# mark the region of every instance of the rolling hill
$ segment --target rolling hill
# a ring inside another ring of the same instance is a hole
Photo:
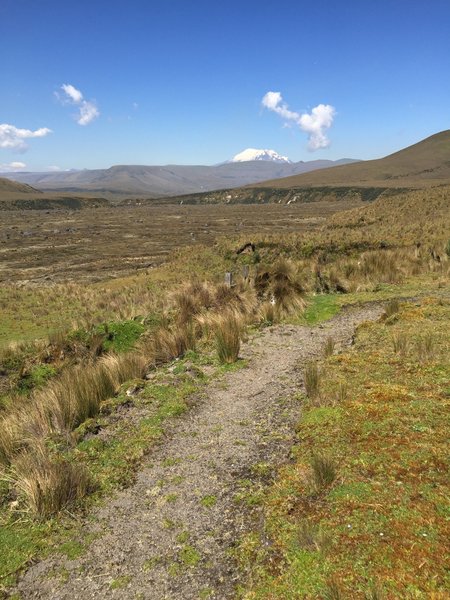
[[[332,169],[323,169],[319,172],[309,173],[274,179],[253,185],[252,187],[275,188],[300,188],[330,186],[345,186],[399,188],[417,188],[450,183],[450,129],[431,136],[417,143],[384,158],[339,166]]]
[[[13,181],[7,178],[0,177],[0,200],[7,196],[19,194],[33,194],[40,193],[38,190],[25,183],[20,183],[16,181]]]
[[[178,165],[156,166],[134,165],[118,165],[107,169],[44,173],[12,173],[5,175],[11,179],[34,186],[44,192],[55,191],[69,193],[86,193],[112,197],[129,195],[151,197],[162,197],[239,187],[269,179],[279,178],[351,162],[353,159],[342,159],[338,161],[320,160],[294,163],[256,160],[240,162],[229,162],[214,166],[196,166]]]

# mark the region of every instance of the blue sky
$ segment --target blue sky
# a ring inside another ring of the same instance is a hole
[[[0,169],[12,163],[26,165],[26,170],[110,167],[114,164],[213,164],[226,160],[247,147],[272,148],[294,160],[349,157],[367,159],[383,156],[450,126],[450,2],[429,0],[333,1],[329,0],[272,2],[195,0],[188,1],[94,0],[0,0],[0,134]],[[280,95],[262,104],[267,92],[276,92]]]

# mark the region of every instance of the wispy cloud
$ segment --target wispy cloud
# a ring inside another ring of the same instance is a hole
[[[10,172],[23,170],[26,168],[26,164],[22,162],[16,161],[13,162],[5,164],[0,164],[0,172]]]
[[[13,125],[7,124],[0,124],[0,148],[11,149],[20,152],[24,152],[29,148],[25,140],[31,138],[43,137],[52,132],[49,128],[41,128],[33,131],[33,130],[18,128]]]
[[[336,112],[334,107],[330,105],[319,104],[311,110],[311,113],[301,113],[290,110],[288,106],[284,101],[280,92],[269,91],[264,96],[262,100],[263,106],[279,115],[287,122],[293,122],[297,124],[301,130],[308,134],[308,149],[313,151],[330,146],[330,141],[327,137],[326,132],[332,125]]]
[[[70,84],[63,84],[61,87],[63,91],[64,91],[66,95],[73,103],[77,104],[82,102],[83,100],[83,94],[72,85]]]
[[[78,124],[83,126],[87,125],[100,115],[96,102],[92,100],[88,101],[84,99],[82,92],[70,84],[63,84],[61,88],[63,92],[63,96],[57,92],[55,93],[57,97],[63,104],[67,103],[78,106],[78,113],[76,116],[76,120]]]

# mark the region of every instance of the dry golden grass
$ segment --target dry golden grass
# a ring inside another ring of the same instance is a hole
[[[85,495],[92,485],[88,474],[83,465],[70,463],[66,460],[50,455],[49,451],[42,443],[38,443],[29,451],[23,452],[16,457],[12,465],[12,476],[18,496],[30,513],[40,518],[46,518],[53,515],[66,507],[71,505]]]
[[[215,326],[215,338],[217,354],[220,362],[224,364],[232,363],[238,361],[242,333],[243,331],[243,322],[239,315],[234,311],[228,311],[222,315],[216,317]]]

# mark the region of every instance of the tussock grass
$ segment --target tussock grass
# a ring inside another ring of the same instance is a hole
[[[330,578],[327,583],[323,593],[323,600],[344,600],[345,597],[343,593],[341,585],[337,578]]]
[[[195,350],[196,346],[196,334],[194,326],[189,322],[183,326],[179,326],[172,329],[165,328],[161,328],[156,331],[143,346],[144,352],[154,364],[160,365],[182,356],[189,350]]]
[[[416,345],[416,350],[419,360],[431,360],[434,354],[436,343],[435,335],[431,332],[427,332],[417,340]]]
[[[20,454],[14,459],[12,466],[12,477],[19,496],[28,511],[39,518],[48,518],[83,497],[92,486],[90,478],[84,466],[80,464],[71,463],[64,459],[51,456],[48,450],[42,443],[34,444],[32,451],[27,451]]]
[[[275,308],[275,303],[268,301],[262,304],[260,310],[260,322],[264,325],[273,325],[277,320],[277,312]]]
[[[254,280],[254,286],[257,293],[261,299],[271,301],[280,315],[303,310],[305,306],[304,300],[302,299],[305,289],[300,276],[299,270],[293,262],[281,257],[271,267],[263,266],[258,266]]]
[[[385,310],[385,317],[387,318],[391,317],[399,312],[400,308],[400,303],[398,299],[391,299],[387,304]]]
[[[324,345],[323,349],[323,353],[325,358],[332,356],[334,354],[335,348],[336,345],[334,340],[332,337],[328,337]]]
[[[220,362],[226,364],[235,362],[238,360],[241,341],[242,329],[242,324],[237,315],[230,312],[229,313],[217,318],[215,326],[215,338],[217,354]]]
[[[145,373],[147,362],[146,357],[139,352],[131,352],[123,354],[107,354],[100,360],[99,367],[99,373],[103,376],[109,379],[112,383],[115,391],[123,383],[131,379],[142,378]]]
[[[321,374],[319,370],[316,362],[311,362],[306,365],[304,372],[304,384],[307,396],[313,400],[317,398],[320,394],[320,390]]]
[[[392,343],[394,352],[402,355],[406,354],[409,345],[409,341],[408,337],[405,333],[401,332],[399,333],[395,333],[392,338]]]
[[[321,454],[315,454],[311,457],[310,464],[312,471],[312,479],[315,489],[320,492],[322,490],[330,486],[336,478],[336,462],[329,457]]]

